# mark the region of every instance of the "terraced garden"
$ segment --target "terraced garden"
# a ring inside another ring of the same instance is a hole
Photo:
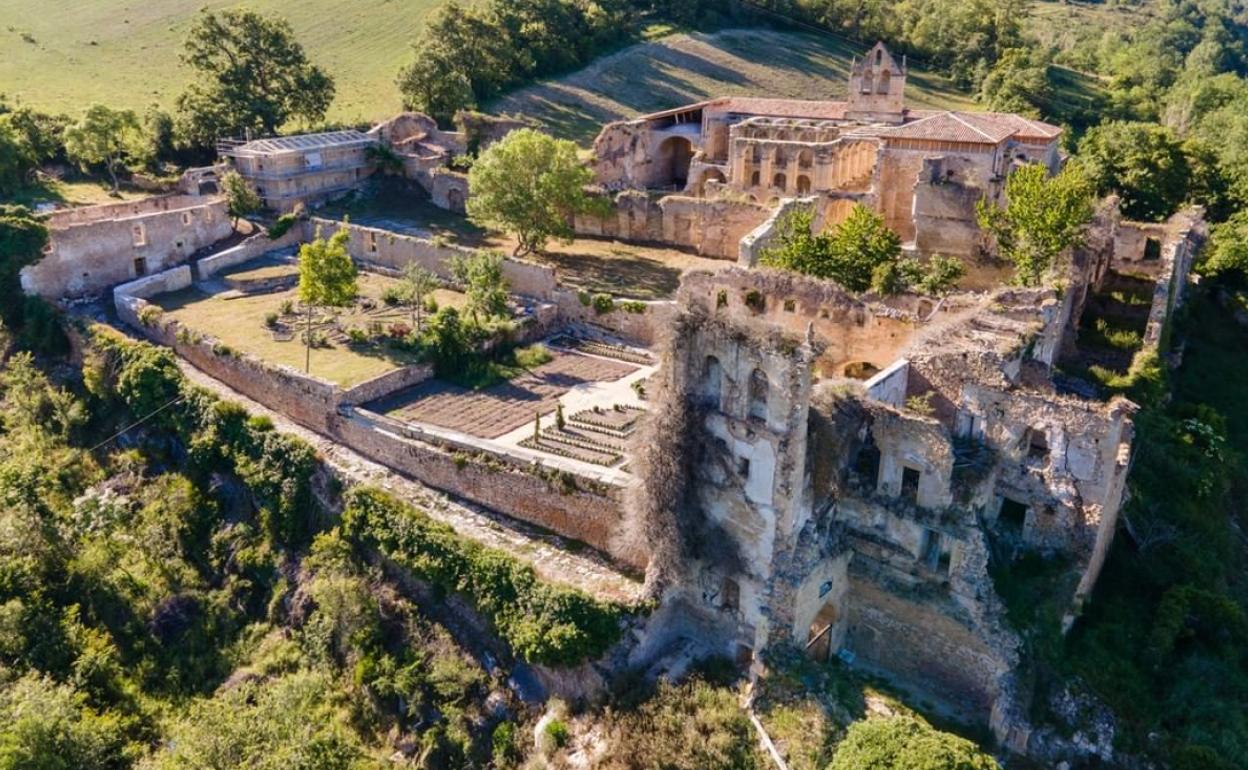
[[[618,404],[608,408],[596,407],[578,412],[570,417],[544,429],[537,434],[521,442],[519,446],[603,466],[613,466],[621,462],[627,452],[628,444],[644,411],[639,407]]]

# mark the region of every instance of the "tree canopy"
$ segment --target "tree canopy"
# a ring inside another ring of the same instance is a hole
[[[1168,128],[1152,123],[1113,121],[1091,128],[1079,143],[1079,158],[1100,195],[1115,192],[1121,196],[1123,213],[1134,220],[1160,221],[1172,214],[1188,196],[1191,179],[1191,170],[1181,140]]]
[[[114,191],[118,189],[117,169],[127,159],[141,158],[144,153],[144,139],[139,119],[132,110],[114,110],[98,104],[89,107],[82,119],[65,129],[65,149],[70,160],[77,163],[85,169],[93,165],[102,165],[111,178]]]
[[[835,281],[850,291],[859,292],[871,290],[888,295],[912,290],[927,293],[941,293],[951,288],[964,273],[962,263],[955,258],[934,255],[925,263],[913,258],[903,258],[900,237],[887,227],[880,215],[859,203],[840,224],[830,230],[814,233],[815,212],[810,206],[798,206],[783,214],[777,224],[777,235],[772,245],[764,250],[760,259],[761,265],[788,270]]]
[[[999,765],[991,756],[981,751],[971,742],[950,733],[938,731],[919,719],[907,716],[894,716],[886,718],[861,720],[850,725],[845,738],[839,746],[827,770],[999,770]]]
[[[311,327],[314,309],[318,307],[340,307],[350,304],[358,294],[357,271],[347,249],[350,234],[348,229],[343,225],[328,240],[322,237],[319,228],[313,241],[302,245],[299,254],[299,273],[298,294],[300,301],[306,305],[307,314],[305,370],[310,370],[310,356],[314,341]]]
[[[1047,168],[1039,164],[1029,164],[1012,171],[1005,185],[1006,206],[1000,206],[982,198],[976,206],[980,226],[994,238],[1000,256],[1015,264],[1015,282],[1027,286],[1037,285],[1062,251],[1081,244],[1086,226],[1093,216],[1093,187],[1078,163],[1069,163],[1057,176],[1050,177]]]
[[[584,189],[593,179],[592,172],[578,161],[576,145],[569,141],[556,139],[533,129],[519,129],[483,151],[469,171],[470,195],[467,204],[469,218],[482,226],[498,228],[513,233],[517,240],[516,254],[528,254],[541,250],[551,238],[569,241],[573,238],[572,217],[589,209],[591,202]]]
[[[179,125],[183,139],[193,145],[211,147],[218,137],[242,136],[247,130],[270,136],[292,119],[311,123],[322,119],[335,96],[334,80],[323,70],[310,62],[287,21],[244,9],[227,9],[218,11],[204,10],[196,19],[188,35],[182,61],[194,70],[195,80],[178,99]]]
[[[22,320],[24,303],[20,280],[20,270],[38,261],[49,236],[46,224],[25,207],[0,204],[0,322],[10,327],[19,326]]]
[[[220,179],[220,187],[226,199],[228,215],[233,218],[236,226],[238,219],[252,214],[260,210],[262,206],[262,202],[259,196],[238,172],[232,170],[225,173]]]

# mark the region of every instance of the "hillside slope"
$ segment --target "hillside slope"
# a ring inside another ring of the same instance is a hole
[[[764,30],[727,30],[711,34],[678,34],[633,46],[602,58],[574,74],[521,89],[488,105],[492,112],[530,115],[551,131],[587,145],[603,123],[723,95],[759,95],[811,99],[844,98],[851,58],[863,51],[825,36]],[[971,97],[956,90],[945,78],[911,68],[906,92],[909,105],[919,107],[974,108]]]
[[[169,107],[190,77],[190,72],[177,60],[192,20],[201,7],[225,8],[237,5],[233,0],[159,0],[151,3],[132,0],[0,0],[0,94],[31,107],[76,114],[92,101],[142,110],[154,102]],[[428,14],[442,4],[442,0],[305,0],[296,4],[279,0],[248,0],[249,8],[286,17],[312,60],[336,77],[338,93],[329,115],[330,120],[370,120],[388,116],[399,109],[399,95],[393,81],[400,66],[411,55],[409,45]]]

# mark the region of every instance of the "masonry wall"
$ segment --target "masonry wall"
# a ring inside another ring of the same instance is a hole
[[[49,221],[51,235],[49,249],[38,262],[21,270],[21,283],[25,292],[53,299],[93,295],[117,284],[185,262],[197,250],[229,236],[232,230],[223,199],[191,196],[166,196],[136,202],[73,210],[55,215]]]
[[[238,245],[215,253],[196,262],[196,278],[201,281],[208,280],[221,272],[272,251],[301,243],[304,238],[303,227],[295,226],[278,239],[270,239],[264,231],[251,236]]]
[[[349,234],[348,251],[354,260],[399,270],[413,261],[443,279],[451,279],[450,260],[455,257],[471,255],[475,251],[458,246],[440,245],[431,240],[348,223]],[[513,259],[504,259],[503,273],[512,293],[543,299],[551,297],[556,287],[555,270],[549,267]],[[305,238],[312,238],[318,226],[325,238],[344,225],[339,222],[315,218],[305,225]]]
[[[579,235],[616,238],[626,241],[662,243],[692,249],[702,256],[734,260],[738,259],[740,241],[768,218],[770,211],[762,206],[748,202],[669,195],[656,200],[644,192],[624,192],[612,199],[610,211],[605,217],[578,215],[573,225]]]
[[[402,435],[406,427],[394,421],[362,410],[357,410],[349,417],[332,417],[330,434],[362,454],[439,490],[476,503],[521,521],[547,529],[562,536],[583,542],[636,570],[644,570],[646,561],[645,554],[621,551],[613,540],[623,518],[619,489],[562,491],[546,479],[528,470],[522,470],[495,456],[470,457],[465,453],[480,450],[465,447],[460,454],[425,442],[411,440]]]

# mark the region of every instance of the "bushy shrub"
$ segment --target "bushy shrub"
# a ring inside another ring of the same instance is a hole
[[[615,305],[614,300],[611,295],[604,293],[598,293],[593,295],[592,300],[592,306],[597,314],[603,314],[611,312],[615,309]]]
[[[906,715],[880,719],[869,719],[857,722],[850,726],[844,741],[839,746],[827,770],[913,770],[918,767],[927,770],[999,770],[999,766],[991,756],[981,751],[971,742],[950,733],[940,732],[918,719]]]
[[[549,665],[572,665],[601,656],[620,636],[624,607],[595,600],[581,592],[540,582],[532,568],[503,553],[460,538],[450,527],[430,520],[425,515],[375,489],[356,488],[349,493],[342,520],[344,533],[358,545],[375,549],[417,577],[447,591],[457,591],[473,602],[478,611],[489,619],[518,656],[529,661]]]
[[[267,237],[271,240],[275,240],[285,235],[295,224],[298,220],[298,216],[293,212],[280,215],[274,223],[267,231]]]
[[[403,303],[405,298],[401,287],[396,285],[392,285],[386,287],[383,291],[381,297],[383,302],[389,306],[397,306]]]

